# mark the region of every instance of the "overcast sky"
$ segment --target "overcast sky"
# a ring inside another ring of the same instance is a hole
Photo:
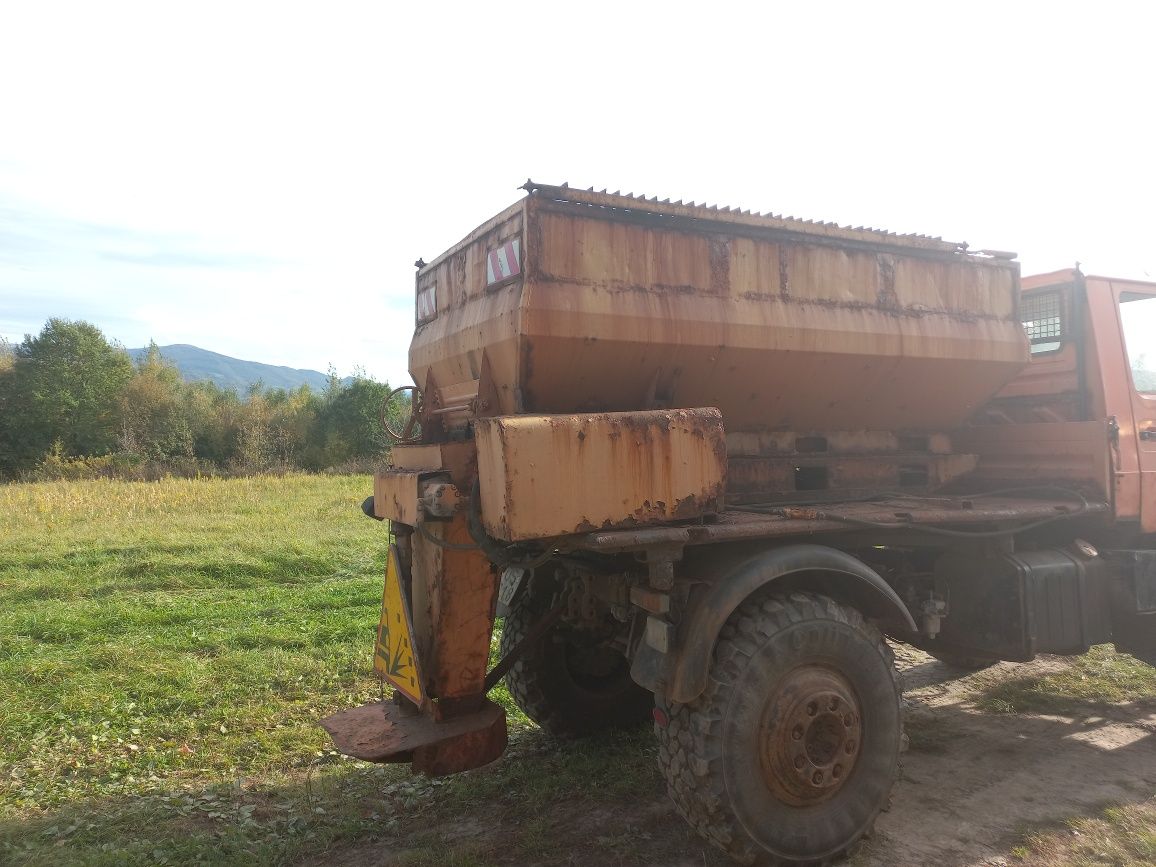
[[[0,1],[0,334],[16,342],[51,316],[87,319],[125,345],[188,343],[250,360],[347,373],[356,365],[394,384],[407,381],[405,355],[413,323],[413,260],[433,257],[516,198],[526,177],[913,232],[1019,252],[1025,274],[1083,263],[1086,271],[1156,280],[1156,77],[1152,4],[1078,3],[616,3],[531,4],[151,2],[138,4]]]

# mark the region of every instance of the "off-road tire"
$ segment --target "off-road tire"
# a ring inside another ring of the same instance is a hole
[[[651,693],[636,684],[630,677],[628,660],[619,654],[610,659],[612,667],[603,677],[573,670],[573,642],[581,640],[567,624],[560,623],[526,651],[505,676],[505,684],[518,707],[544,730],[558,737],[579,737],[610,729],[638,728],[652,717],[653,699]],[[532,584],[515,599],[504,622],[500,645],[502,657],[514,648],[549,609],[552,598],[550,588]]]
[[[667,726],[656,725],[660,762],[669,793],[681,814],[698,832],[740,863],[766,865],[826,865],[836,860],[871,829],[880,810],[886,808],[898,773],[902,728],[901,694],[892,654],[879,632],[857,612],[820,595],[797,593],[789,596],[747,600],[729,619],[718,640],[706,691],[691,703],[669,708]],[[853,690],[861,717],[859,754],[839,788],[819,802],[794,807],[771,789],[763,763],[763,744],[769,736],[760,723],[782,683],[804,671],[829,671],[842,678]]]

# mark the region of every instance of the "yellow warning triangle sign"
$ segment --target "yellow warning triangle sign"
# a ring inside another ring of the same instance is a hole
[[[421,704],[424,697],[421,674],[414,647],[412,621],[408,605],[402,590],[400,560],[396,545],[390,544],[385,575],[382,605],[375,645],[374,669],[415,704]]]

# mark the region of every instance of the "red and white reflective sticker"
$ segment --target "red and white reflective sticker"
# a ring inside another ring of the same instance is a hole
[[[521,273],[520,264],[520,239],[515,239],[489,252],[487,258],[487,285],[491,285],[502,281]]]
[[[425,322],[434,318],[437,314],[436,297],[436,284],[428,287],[418,293],[416,302],[417,310],[417,319],[419,323]]]

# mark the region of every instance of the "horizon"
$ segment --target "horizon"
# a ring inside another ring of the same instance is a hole
[[[129,346],[111,336],[97,322],[88,322],[101,330],[109,344],[130,354],[146,351],[151,343],[156,343],[158,350],[178,348],[190,348],[234,361],[279,368],[296,372],[313,373],[328,376],[328,371],[315,368],[301,367],[277,362],[234,356],[195,344],[183,343],[160,344],[150,340],[139,346]],[[13,349],[30,336],[35,337],[40,332],[38,328],[36,332],[26,333],[20,340],[14,340],[7,336],[0,334],[0,339],[7,340]],[[359,376],[356,367],[345,373],[336,370],[339,379],[345,380]],[[381,382],[388,382],[378,379],[367,372],[362,371],[369,378]],[[48,319],[68,319],[68,317],[55,316]]]

